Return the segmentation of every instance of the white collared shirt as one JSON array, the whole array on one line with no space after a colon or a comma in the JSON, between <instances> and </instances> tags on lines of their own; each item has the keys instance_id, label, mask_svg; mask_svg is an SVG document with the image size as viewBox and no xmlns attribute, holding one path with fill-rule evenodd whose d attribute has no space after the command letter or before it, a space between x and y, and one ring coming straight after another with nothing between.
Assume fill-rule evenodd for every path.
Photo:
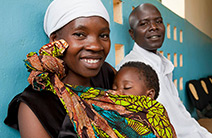
<instances>
[{"instance_id":1,"label":"white collared shirt","mask_svg":"<svg viewBox=\"0 0 212 138\"><path fill-rule=\"evenodd\" d=\"M142 48L135 43L133 48L131 52L127 55L125 57L116 68L116 70L119 70L120 66L129 61L140 61L151 66L156 72L158 76L160 85L160 89L159 96L156 101L158 101L164 105L168 113L171 122L175 129L178 138L212 138L212 134L208 132L205 128L201 127L195 119L191 117L190 113L187 111L185 107L181 101L179 97L178 92L173 82L172 81L172 73L174 69L174 67L172 63L158 52L156 54L152 52L150 52Z\"/></svg>"}]
</instances>

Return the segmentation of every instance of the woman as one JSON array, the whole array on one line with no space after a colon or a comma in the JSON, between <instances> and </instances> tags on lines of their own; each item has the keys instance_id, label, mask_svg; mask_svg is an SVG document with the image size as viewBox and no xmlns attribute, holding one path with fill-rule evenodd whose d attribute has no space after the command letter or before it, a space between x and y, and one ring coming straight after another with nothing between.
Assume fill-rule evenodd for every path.
<instances>
[{"instance_id":1,"label":"woman","mask_svg":"<svg viewBox=\"0 0 212 138\"><path fill-rule=\"evenodd\" d=\"M50 40L51 43L56 40L63 39L69 44L69 46L64 55L63 59L68 70L66 77L62 80L64 83L81 85L106 88L108 89L112 87L113 79L115 70L108 64L104 62L110 49L110 40L109 36L110 32L109 25L109 15L100 0L54 0L49 6L46 12L44 22L44 29ZM32 89L31 84L20 94L15 97L10 104L7 118L5 119L5 123L10 126L19 130L22 137L43 137L41 138L50 137L58 137L58 135L62 136L66 133L73 137L77 137L72 125L70 122L69 117L64 117L67 115L65 110L58 97L51 92L47 91L40 93Z\"/></svg>"},{"instance_id":2,"label":"woman","mask_svg":"<svg viewBox=\"0 0 212 138\"><path fill-rule=\"evenodd\" d=\"M144 136L153 137L175 137L174 131L170 123L165 110L159 103L150 99L139 96L120 95L123 93L110 90L104 90L111 88L114 75L114 70L110 65L104 62L110 48L110 39L109 18L108 14L100 0L54 0L47 10L44 22L44 28L46 33L50 39L50 43L43 46L39 51L39 55L33 52L28 54L25 63L29 71L31 72L28 81L31 85L21 94L15 97L11 103L5 123L12 127L19 128L22 137L43 137L70 137L93 138L99 137L103 138L110 137L114 138L123 137L140 137ZM147 107L151 109L147 112L146 107L142 106L141 102L149 103ZM161 123L155 123L157 119ZM92 88L94 87L103 87L101 88Z\"/></svg>"}]
</instances>

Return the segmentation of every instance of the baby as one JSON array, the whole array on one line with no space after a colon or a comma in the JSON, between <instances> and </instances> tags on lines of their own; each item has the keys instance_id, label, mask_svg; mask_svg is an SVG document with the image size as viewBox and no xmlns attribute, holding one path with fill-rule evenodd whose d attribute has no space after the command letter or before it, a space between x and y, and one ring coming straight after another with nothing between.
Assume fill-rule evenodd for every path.
<instances>
[{"instance_id":1,"label":"baby","mask_svg":"<svg viewBox=\"0 0 212 138\"><path fill-rule=\"evenodd\" d=\"M165 108L164 109L163 105L156 101L157 98L159 94L159 81L158 77L156 73L152 68L152 67L142 62L138 62L132 61L124 64L117 73L114 79L113 86L113 90L121 92L121 95L134 95L139 97L133 97L135 98L130 100L130 101L134 101L137 106L133 106L137 109L142 109L140 113L145 113L141 116L146 116L143 118L144 122L148 122L149 124L147 125L150 130L150 131L154 132L155 130L159 132L156 136L159 137L170 137L175 138L176 136L175 130L169 120L169 118ZM148 137L155 137L154 135L150 135L151 133L147 132L149 133ZM161 132L168 132L166 133L160 133ZM129 104L128 102L127 105Z\"/></svg>"},{"instance_id":2,"label":"baby","mask_svg":"<svg viewBox=\"0 0 212 138\"><path fill-rule=\"evenodd\" d=\"M128 62L124 64L117 73L114 80L113 86L113 90L120 91L124 94L127 95L135 95L139 96L144 95L149 97L153 99L155 99L158 97L159 93L159 82L158 77L156 73L150 66L145 64L141 62Z\"/></svg>"}]
</instances>

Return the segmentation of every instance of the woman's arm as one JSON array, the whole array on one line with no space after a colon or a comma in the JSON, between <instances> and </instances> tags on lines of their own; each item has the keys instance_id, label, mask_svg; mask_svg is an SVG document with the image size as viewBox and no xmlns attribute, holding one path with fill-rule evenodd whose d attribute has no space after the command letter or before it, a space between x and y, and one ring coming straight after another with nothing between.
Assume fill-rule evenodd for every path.
<instances>
[{"instance_id":1,"label":"woman's arm","mask_svg":"<svg viewBox=\"0 0 212 138\"><path fill-rule=\"evenodd\" d=\"M18 121L20 134L22 138L50 138L49 134L46 131L38 119L32 111L25 103L21 102L19 107L18 114Z\"/></svg>"}]
</instances>

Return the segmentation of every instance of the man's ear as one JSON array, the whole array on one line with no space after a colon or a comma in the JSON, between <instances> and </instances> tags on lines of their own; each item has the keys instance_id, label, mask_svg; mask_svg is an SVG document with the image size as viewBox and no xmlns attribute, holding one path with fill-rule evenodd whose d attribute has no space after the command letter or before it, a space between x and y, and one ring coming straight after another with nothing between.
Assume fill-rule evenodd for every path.
<instances>
[{"instance_id":1,"label":"man's ear","mask_svg":"<svg viewBox=\"0 0 212 138\"><path fill-rule=\"evenodd\" d=\"M53 33L50 35L49 42L54 42L56 39L56 33Z\"/></svg>"},{"instance_id":2,"label":"man's ear","mask_svg":"<svg viewBox=\"0 0 212 138\"><path fill-rule=\"evenodd\" d=\"M147 91L147 96L153 99L154 99L155 95L155 90L153 89L151 89Z\"/></svg>"},{"instance_id":3,"label":"man's ear","mask_svg":"<svg viewBox=\"0 0 212 138\"><path fill-rule=\"evenodd\" d=\"M129 29L129 33L132 39L134 40L134 34L133 29Z\"/></svg>"}]
</instances>

